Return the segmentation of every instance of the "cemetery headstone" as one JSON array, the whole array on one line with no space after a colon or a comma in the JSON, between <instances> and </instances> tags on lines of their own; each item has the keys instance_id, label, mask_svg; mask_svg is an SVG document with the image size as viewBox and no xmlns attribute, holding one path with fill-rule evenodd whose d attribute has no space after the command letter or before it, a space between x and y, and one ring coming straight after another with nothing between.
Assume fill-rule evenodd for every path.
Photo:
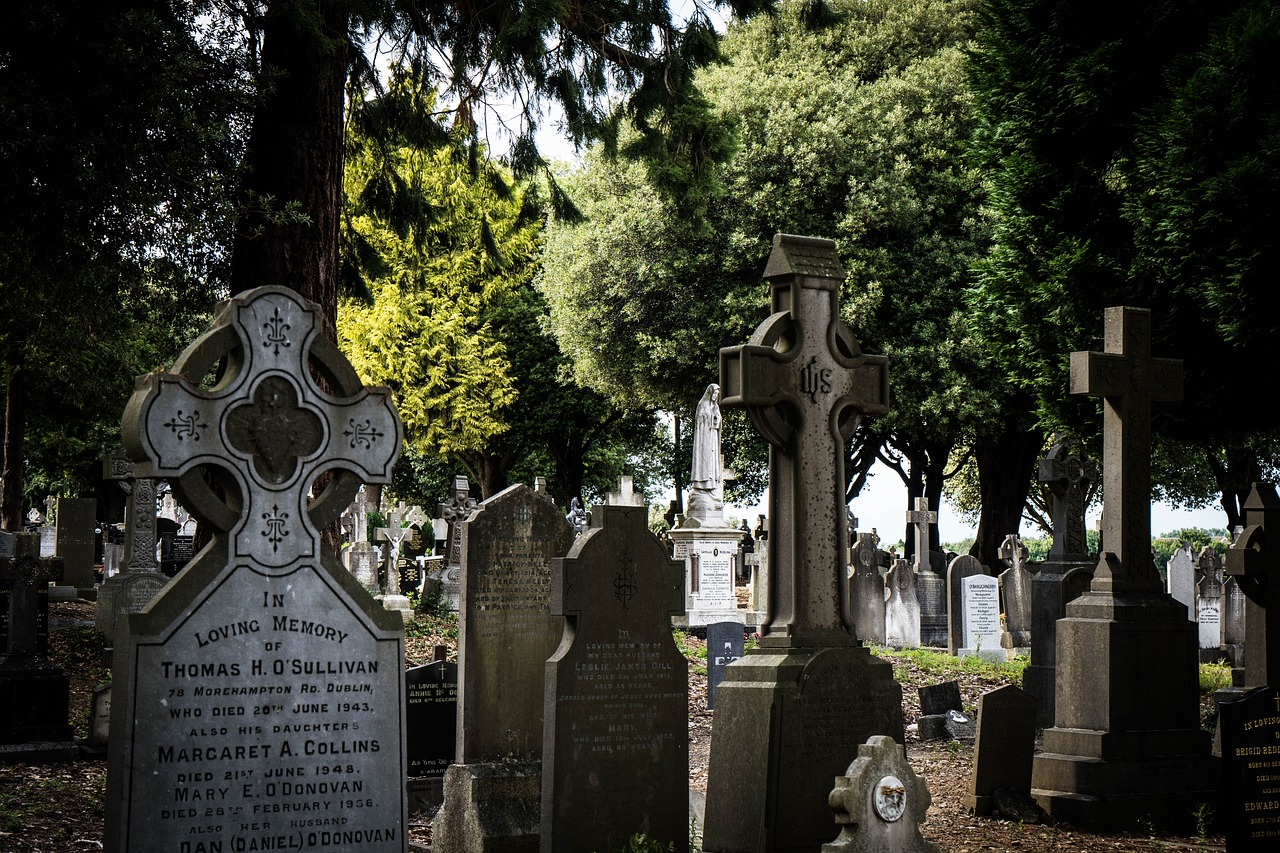
<instances>
[{"instance_id":1,"label":"cemetery headstone","mask_svg":"<svg viewBox=\"0 0 1280 853\"><path fill-rule=\"evenodd\" d=\"M996 578L983 574L966 577L961 581L961 609L963 620L963 645L957 651L959 658L974 655L995 661L1004 660L1003 651L1000 647L1000 626L999 583Z\"/></svg>"},{"instance_id":2,"label":"cemetery headstone","mask_svg":"<svg viewBox=\"0 0 1280 853\"><path fill-rule=\"evenodd\" d=\"M948 634L947 645L949 654L956 655L961 648L966 647L963 589L963 580L976 575L987 575L987 569L972 555L964 555L953 559L947 570L947 618ZM998 627L995 646L998 646Z\"/></svg>"},{"instance_id":3,"label":"cemetery headstone","mask_svg":"<svg viewBox=\"0 0 1280 853\"><path fill-rule=\"evenodd\" d=\"M1222 652L1233 669L1233 679L1243 685L1245 652L1246 599L1235 578L1226 574L1223 583L1221 624Z\"/></svg>"},{"instance_id":4,"label":"cemetery headstone","mask_svg":"<svg viewBox=\"0 0 1280 853\"><path fill-rule=\"evenodd\" d=\"M456 756L458 693L458 664L445 660L438 661L410 668L405 671L408 776L443 779L448 767L453 764Z\"/></svg>"},{"instance_id":5,"label":"cemetery headstone","mask_svg":"<svg viewBox=\"0 0 1280 853\"><path fill-rule=\"evenodd\" d=\"M629 475L621 475L619 479L619 487L617 492L607 492L606 503L610 505L625 506L648 506L643 494L634 491L633 477Z\"/></svg>"},{"instance_id":6,"label":"cemetery headstone","mask_svg":"<svg viewBox=\"0 0 1280 853\"><path fill-rule=\"evenodd\" d=\"M905 559L900 558L895 561L886 578L887 594L885 605L885 643L894 649L919 648L921 644L920 610L915 587L916 576L911 566Z\"/></svg>"},{"instance_id":7,"label":"cemetery headstone","mask_svg":"<svg viewBox=\"0 0 1280 853\"><path fill-rule=\"evenodd\" d=\"M356 495L352 505L352 541L346 552L348 570L361 586L373 594L377 594L379 589L376 551L368 540L368 508L365 488L362 484Z\"/></svg>"},{"instance_id":8,"label":"cemetery headstone","mask_svg":"<svg viewBox=\"0 0 1280 853\"><path fill-rule=\"evenodd\" d=\"M126 495L124 543L124 551L118 574L105 580L98 592L95 610L95 627L109 639L114 640L116 624L122 612L140 612L167 583L156 557L156 484L153 479L136 477L135 463L125 455L122 446L104 459L104 478L117 481Z\"/></svg>"},{"instance_id":9,"label":"cemetery headstone","mask_svg":"<svg viewBox=\"0 0 1280 853\"><path fill-rule=\"evenodd\" d=\"M0 603L4 607L0 620L3 624L3 644L0 648L0 732L0 761L38 762L68 760L76 756L71 727L67 724L70 686L68 676L47 660L47 584L59 578L62 567L60 558L39 558L39 537L31 534L0 532L0 567ZM41 622L44 627L44 638L41 642Z\"/></svg>"},{"instance_id":10,"label":"cemetery headstone","mask_svg":"<svg viewBox=\"0 0 1280 853\"><path fill-rule=\"evenodd\" d=\"M448 501L439 505L437 509L439 516L447 522L447 545L442 573L438 579L442 585L442 598L449 610L456 612L460 609L462 542L462 524L478 504L470 494L470 484L465 476L457 475L454 479L454 483Z\"/></svg>"},{"instance_id":11,"label":"cemetery headstone","mask_svg":"<svg viewBox=\"0 0 1280 853\"><path fill-rule=\"evenodd\" d=\"M850 597L854 627L857 636L866 643L882 645L886 644L886 593L885 582L879 567L878 536L873 532L862 532L857 535L856 544L853 548L853 571L850 581Z\"/></svg>"},{"instance_id":12,"label":"cemetery headstone","mask_svg":"<svg viewBox=\"0 0 1280 853\"><path fill-rule=\"evenodd\" d=\"M53 593L58 600L73 599L95 600L96 594L94 571L96 554L95 530L97 500L89 498L58 498L57 505L55 535L57 555L64 559L63 579ZM74 587L74 594L64 589Z\"/></svg>"},{"instance_id":13,"label":"cemetery headstone","mask_svg":"<svg viewBox=\"0 0 1280 853\"><path fill-rule=\"evenodd\" d=\"M1274 545L1274 531L1280 530L1280 500L1273 484L1254 483L1244 506L1246 526L1227 553L1226 572L1233 576L1246 598L1246 635L1248 639L1245 666L1245 681L1243 686L1248 688L1280 685L1280 549ZM1272 531L1273 543L1268 545L1266 535L1268 528Z\"/></svg>"},{"instance_id":14,"label":"cemetery headstone","mask_svg":"<svg viewBox=\"0 0 1280 853\"><path fill-rule=\"evenodd\" d=\"M1030 664L1024 669L1023 688L1037 699L1039 710L1036 724L1042 727L1052 726L1055 717L1056 645L1057 620L1064 617L1066 603L1088 588L1096 561L1089 558L1085 524L1085 513L1090 487L1097 479L1097 465L1073 453L1070 443L1065 438L1059 438L1038 466L1038 480L1046 484L1052 496L1053 542L1047 559L1042 562L1031 583L1032 609Z\"/></svg>"},{"instance_id":15,"label":"cemetery headstone","mask_svg":"<svg viewBox=\"0 0 1280 853\"><path fill-rule=\"evenodd\" d=\"M540 829L545 667L564 634L564 619L551 613L551 561L567 554L574 541L574 533L551 498L517 483L479 504L462 526L462 571L459 659L460 695L457 758L444 779L444 806L434 825L433 846L436 852L537 849Z\"/></svg>"},{"instance_id":16,"label":"cemetery headstone","mask_svg":"<svg viewBox=\"0 0 1280 853\"><path fill-rule=\"evenodd\" d=\"M746 345L720 350L722 406L743 407L770 444L767 622L760 626L761 642L730 667L718 689L708 777L705 850L764 851L817 847L830 837L830 815L825 805L830 779L846 770L870 735L885 733L902 742L901 690L886 662L874 659L857 638L849 614L847 571L847 506L844 499L844 448L862 415L888 411L887 359L863 354L849 329L840 321L839 294L844 277L833 241L777 234L764 275L771 288L771 315L759 325Z\"/></svg>"},{"instance_id":17,"label":"cemetery headstone","mask_svg":"<svg viewBox=\"0 0 1280 853\"><path fill-rule=\"evenodd\" d=\"M418 506L408 507L401 501L398 507L387 514L387 527L375 529L375 535L377 539L388 543L388 555L385 566L385 578L381 594L375 597L389 610L398 613L405 622L412 622L414 617L412 605L401 590L401 571L400 566L402 546L412 533L411 525L424 523L427 517Z\"/></svg>"},{"instance_id":18,"label":"cemetery headstone","mask_svg":"<svg viewBox=\"0 0 1280 853\"><path fill-rule=\"evenodd\" d=\"M1231 853L1275 851L1277 838L1280 834L1280 799L1277 795L1277 744L1280 740L1280 686L1270 685L1252 689L1237 701L1221 703L1219 729L1222 741L1222 802L1227 849Z\"/></svg>"},{"instance_id":19,"label":"cemetery headstone","mask_svg":"<svg viewBox=\"0 0 1280 853\"><path fill-rule=\"evenodd\" d=\"M938 513L930 510L927 498L918 498L914 509L907 512L906 522L914 528L915 569L917 574L915 585L920 611L922 645L934 647L947 647L949 643L947 577L934 566L930 549L930 526L938 523Z\"/></svg>"},{"instance_id":20,"label":"cemetery headstone","mask_svg":"<svg viewBox=\"0 0 1280 853\"><path fill-rule=\"evenodd\" d=\"M729 664L741 658L744 652L744 637L743 624L736 622L718 622L707 626L707 710L713 710L716 687L723 681L725 669Z\"/></svg>"},{"instance_id":21,"label":"cemetery headstone","mask_svg":"<svg viewBox=\"0 0 1280 853\"><path fill-rule=\"evenodd\" d=\"M1212 549L1206 546L1197 560L1199 579L1196 585L1196 613L1200 651L1200 662L1205 663L1216 663L1222 658L1222 631L1221 618L1223 599L1223 587L1221 561Z\"/></svg>"},{"instance_id":22,"label":"cemetery headstone","mask_svg":"<svg viewBox=\"0 0 1280 853\"><path fill-rule=\"evenodd\" d=\"M938 684L921 686L917 689L920 708L920 715L917 729L919 738L923 741L952 737L950 729L954 728L953 715L958 715L962 721L967 722L967 718L963 717L963 708L958 681L949 681Z\"/></svg>"},{"instance_id":23,"label":"cemetery headstone","mask_svg":"<svg viewBox=\"0 0 1280 853\"><path fill-rule=\"evenodd\" d=\"M1176 549L1167 564L1166 589L1174 599L1183 603L1187 611L1187 618L1194 622L1196 617L1195 590L1196 586L1195 567L1190 545L1184 544Z\"/></svg>"},{"instance_id":24,"label":"cemetery headstone","mask_svg":"<svg viewBox=\"0 0 1280 853\"><path fill-rule=\"evenodd\" d=\"M939 853L941 848L921 836L920 827L932 802L928 787L907 762L904 748L888 736L873 736L858 750L858 757L836 781L836 785L828 797L841 831L835 840L822 845L822 853L882 853L889 850L898 853Z\"/></svg>"},{"instance_id":25,"label":"cemetery headstone","mask_svg":"<svg viewBox=\"0 0 1280 853\"><path fill-rule=\"evenodd\" d=\"M997 789L1012 789L1025 799L1030 799L1037 710L1036 699L1014 685L1006 685L980 695L978 706L978 723L970 787L962 802L980 816L990 815L995 805Z\"/></svg>"},{"instance_id":26,"label":"cemetery headstone","mask_svg":"<svg viewBox=\"0 0 1280 853\"><path fill-rule=\"evenodd\" d=\"M122 853L203 846L207 849L352 849L405 853L407 813L402 621L375 602L321 545L320 532L338 517L362 481L388 483L403 435L387 388L366 388L333 343L322 335L323 309L285 288L263 286L222 303L211 328L188 348L168 371L140 376L126 408L121 435L139 476L168 478L182 502L213 534L211 545L142 612L122 615L115 653L106 814L106 848ZM204 476L222 478L240 499L227 503L210 488ZM220 381L209 389L198 383L220 362L225 366ZM324 491L307 498L318 474L335 471ZM319 390L314 375L325 376L329 390Z\"/></svg>"},{"instance_id":27,"label":"cemetery headstone","mask_svg":"<svg viewBox=\"0 0 1280 853\"><path fill-rule=\"evenodd\" d=\"M1002 546L1000 554L1010 567L999 575L1001 599L1005 616L1000 636L1000 644L1010 657L1028 653L1032 640L1032 626L1031 576L1025 567L1027 551L1016 535L1009 535Z\"/></svg>"},{"instance_id":28,"label":"cemetery headstone","mask_svg":"<svg viewBox=\"0 0 1280 853\"><path fill-rule=\"evenodd\" d=\"M681 568L648 529L645 508L598 506L593 509L592 528L576 539L567 556L552 561L551 612L564 618L564 640L546 664L540 844L543 853L587 853L624 848L632 835L640 832L662 845L688 843L688 664L674 644L669 619L683 607Z\"/></svg>"},{"instance_id":29,"label":"cemetery headstone","mask_svg":"<svg viewBox=\"0 0 1280 853\"><path fill-rule=\"evenodd\" d=\"M1076 352L1071 355L1071 392L1103 397L1104 548L1088 591L1067 605L1065 618L1057 623L1056 725L1044 731L1043 751L1033 761L1033 796L1048 814L1080 825L1131 826L1139 823L1184 828L1198 805L1211 800L1214 790L1209 733L1200 729L1197 636L1183 605L1168 597L1150 553L1150 402L1181 397L1181 362L1150 357L1151 315L1145 308L1107 308L1104 352Z\"/></svg>"},{"instance_id":30,"label":"cemetery headstone","mask_svg":"<svg viewBox=\"0 0 1280 853\"><path fill-rule=\"evenodd\" d=\"M90 704L88 737L78 745L80 756L100 759L106 757L109 743L111 695L111 684L105 684L94 689Z\"/></svg>"}]
</instances>

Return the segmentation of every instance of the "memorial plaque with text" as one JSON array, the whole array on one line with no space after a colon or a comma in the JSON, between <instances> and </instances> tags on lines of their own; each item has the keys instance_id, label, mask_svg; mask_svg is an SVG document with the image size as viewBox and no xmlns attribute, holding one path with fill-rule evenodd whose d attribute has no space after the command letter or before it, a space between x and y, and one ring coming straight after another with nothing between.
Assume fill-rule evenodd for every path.
<instances>
[{"instance_id":1,"label":"memorial plaque with text","mask_svg":"<svg viewBox=\"0 0 1280 853\"><path fill-rule=\"evenodd\" d=\"M408 775L415 777L442 777L455 758L458 708L458 664L446 661L439 661L411 668L405 672L407 712L407 735Z\"/></svg>"},{"instance_id":2,"label":"memorial plaque with text","mask_svg":"<svg viewBox=\"0 0 1280 853\"><path fill-rule=\"evenodd\" d=\"M1241 851L1274 851L1280 844L1280 686L1256 688L1237 701L1220 703L1220 729L1222 745L1223 803L1228 850L1234 853Z\"/></svg>"}]
</instances>

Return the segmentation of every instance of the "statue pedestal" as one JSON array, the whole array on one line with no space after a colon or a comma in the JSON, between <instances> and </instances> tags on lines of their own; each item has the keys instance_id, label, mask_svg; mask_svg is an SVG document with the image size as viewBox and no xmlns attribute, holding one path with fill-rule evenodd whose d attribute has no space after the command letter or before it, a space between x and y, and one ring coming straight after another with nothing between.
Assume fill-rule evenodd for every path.
<instances>
[{"instance_id":1,"label":"statue pedestal","mask_svg":"<svg viewBox=\"0 0 1280 853\"><path fill-rule=\"evenodd\" d=\"M735 590L736 563L740 553L743 531L725 526L696 526L696 520L686 519L684 526L668 531L673 544L673 559L685 561L685 592L686 614L673 617L673 625L680 627L701 627L718 622L735 622L747 624L747 612L738 608Z\"/></svg>"}]
</instances>

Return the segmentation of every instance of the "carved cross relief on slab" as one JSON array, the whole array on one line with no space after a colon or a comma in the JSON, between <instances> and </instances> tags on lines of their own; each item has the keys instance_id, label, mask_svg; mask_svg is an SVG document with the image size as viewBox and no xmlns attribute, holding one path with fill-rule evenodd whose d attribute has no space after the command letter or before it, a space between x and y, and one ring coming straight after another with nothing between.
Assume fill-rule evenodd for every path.
<instances>
[{"instance_id":1,"label":"carved cross relief on slab","mask_svg":"<svg viewBox=\"0 0 1280 853\"><path fill-rule=\"evenodd\" d=\"M399 448L402 431L387 388L365 388L338 350L320 334L318 309L289 289L260 288L225 305L212 327L179 358L172 373L155 373L140 377L125 416L125 446L139 465L139 476L178 478L184 501L198 518L229 534L230 558L248 560L270 573L283 574L300 561L319 557L319 531L312 515L323 515L325 524L342 510L327 504L350 495L353 481L388 482ZM230 476L239 492L240 510L218 499L191 474L199 465L214 465ZM321 471L335 468L347 475L340 490L334 483L308 507L307 492ZM227 362L219 380L209 389L197 384L224 356ZM335 392L322 391L312 374L313 368L325 377Z\"/></svg>"},{"instance_id":2,"label":"carved cross relief on slab","mask_svg":"<svg viewBox=\"0 0 1280 853\"><path fill-rule=\"evenodd\" d=\"M1117 559L1101 559L1093 583L1094 591L1155 590L1163 588L1150 552L1150 414L1152 401L1174 401L1182 399L1182 360L1151 357L1151 312L1147 309L1114 306L1105 311L1105 352L1071 352L1070 371L1072 393L1104 398L1103 439L1103 547Z\"/></svg>"},{"instance_id":3,"label":"carved cross relief on slab","mask_svg":"<svg viewBox=\"0 0 1280 853\"><path fill-rule=\"evenodd\" d=\"M844 496L844 447L862 415L886 413L888 406L887 358L864 354L839 314L839 293L844 277L832 240L778 234L764 275L771 283L772 314L757 328L746 345L720 350L722 405L745 408L754 425L771 443L769 520L774 524L768 541L770 565L769 622L761 631L768 644L839 643L853 634L842 612L848 589L844 582L844 556L847 550L847 506Z\"/></svg>"}]
</instances>

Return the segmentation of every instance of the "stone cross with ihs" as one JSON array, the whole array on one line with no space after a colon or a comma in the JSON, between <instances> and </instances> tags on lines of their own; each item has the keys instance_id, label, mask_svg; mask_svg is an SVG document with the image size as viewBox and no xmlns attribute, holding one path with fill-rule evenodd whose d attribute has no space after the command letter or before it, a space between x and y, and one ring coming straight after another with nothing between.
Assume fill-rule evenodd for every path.
<instances>
[{"instance_id":1,"label":"stone cross with ihs","mask_svg":"<svg viewBox=\"0 0 1280 853\"><path fill-rule=\"evenodd\" d=\"M1147 308L1111 307L1105 311L1105 352L1071 352L1070 367L1071 393L1104 398L1103 439L1103 539L1105 551L1092 581L1092 591L1118 593L1162 590L1163 585L1150 553L1150 418L1152 401L1176 401L1182 398L1182 360L1151 357L1151 313Z\"/></svg>"},{"instance_id":2,"label":"stone cross with ihs","mask_svg":"<svg viewBox=\"0 0 1280 853\"><path fill-rule=\"evenodd\" d=\"M332 500L347 497L361 481L387 482L401 442L400 424L386 388L364 388L337 349L321 335L315 311L291 290L262 287L253 300L231 302L212 329L185 352L171 372L141 376L125 414L124 440L131 457L139 461L137 475L177 479L186 504L199 519L228 534L230 558L248 561L267 574L282 575L301 560L319 560L320 534L312 516L337 517L343 508L327 506ZM192 472L202 464L212 464L234 480L240 494L241 510L223 504ZM219 383L209 390L193 385L185 376L203 376L224 356L230 356L230 368ZM307 495L318 474L336 468L343 488L329 488L309 504ZM337 392L322 391L310 373L310 357Z\"/></svg>"},{"instance_id":3,"label":"stone cross with ihs","mask_svg":"<svg viewBox=\"0 0 1280 853\"><path fill-rule=\"evenodd\" d=\"M763 277L771 283L771 315L755 331L746 345L720 350L722 406L745 408L754 425L770 441L769 540L770 583L767 622L761 629L763 647L843 646L857 643L847 617L848 588L844 559L847 549L847 503L845 499L844 448L862 415L884 414L888 408L887 358L864 354L839 315L839 292L845 276L832 240L777 234Z\"/></svg>"},{"instance_id":4,"label":"stone cross with ihs","mask_svg":"<svg viewBox=\"0 0 1280 853\"><path fill-rule=\"evenodd\" d=\"M930 554L930 526L938 524L939 514L935 511L930 511L928 497L916 498L914 508L906 513L906 520L908 524L914 527L914 552L917 572L934 572Z\"/></svg>"}]
</instances>

